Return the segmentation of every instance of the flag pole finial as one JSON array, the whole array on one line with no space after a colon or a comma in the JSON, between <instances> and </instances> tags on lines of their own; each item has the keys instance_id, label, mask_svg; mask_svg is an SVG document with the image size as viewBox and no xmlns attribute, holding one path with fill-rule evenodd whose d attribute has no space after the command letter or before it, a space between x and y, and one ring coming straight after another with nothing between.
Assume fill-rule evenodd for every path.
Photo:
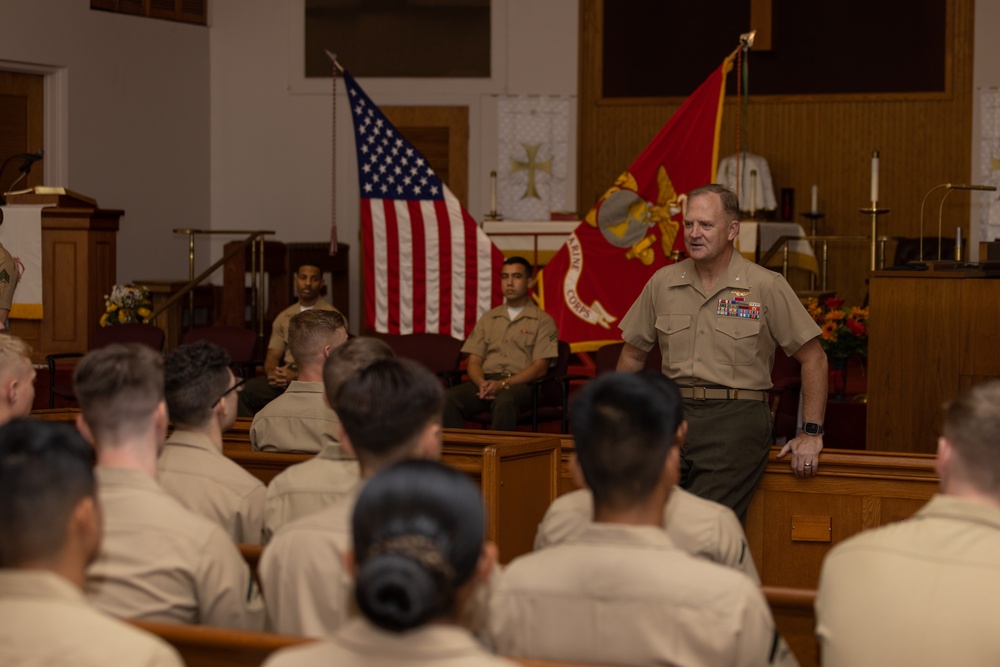
<instances>
[{"instance_id":1,"label":"flag pole finial","mask_svg":"<svg viewBox=\"0 0 1000 667\"><path fill-rule=\"evenodd\" d=\"M345 71L343 66L339 62L336 54L327 49L324 49L325 53L330 59L335 67L342 73Z\"/></svg>"}]
</instances>

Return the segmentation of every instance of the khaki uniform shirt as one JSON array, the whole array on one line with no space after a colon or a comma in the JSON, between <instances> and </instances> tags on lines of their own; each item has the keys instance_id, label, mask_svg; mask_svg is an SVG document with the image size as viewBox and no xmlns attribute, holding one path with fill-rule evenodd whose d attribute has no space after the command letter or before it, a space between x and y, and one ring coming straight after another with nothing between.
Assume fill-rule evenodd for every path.
<instances>
[{"instance_id":1,"label":"khaki uniform shirt","mask_svg":"<svg viewBox=\"0 0 1000 667\"><path fill-rule=\"evenodd\" d=\"M682 385L716 385L739 389L766 390L771 388L771 368L776 343L791 357L805 343L820 335L821 331L782 276L751 262L734 252L726 274L719 279L711 294L704 290L693 260L689 259L660 269L654 274L620 324L623 341L647 352L658 342L662 355L662 372ZM732 301L740 294L749 307L741 312L754 312L757 317L744 317L728 314L720 300Z\"/></svg>"},{"instance_id":2,"label":"khaki uniform shirt","mask_svg":"<svg viewBox=\"0 0 1000 667\"><path fill-rule=\"evenodd\" d=\"M362 486L359 482L354 489L325 509L289 523L279 530L263 552L258 571L266 599L271 629L278 633L319 637L329 636L353 613L353 578L344 567L343 554L352 547L351 518L356 500Z\"/></svg>"},{"instance_id":3,"label":"khaki uniform shirt","mask_svg":"<svg viewBox=\"0 0 1000 667\"><path fill-rule=\"evenodd\" d=\"M255 415L249 431L250 444L255 450L268 451L318 453L327 443L339 447L338 437L340 422L339 417L324 401L324 386L322 382L304 382L295 380L289 383L283 394L267 404Z\"/></svg>"},{"instance_id":4,"label":"khaki uniform shirt","mask_svg":"<svg viewBox=\"0 0 1000 667\"><path fill-rule=\"evenodd\" d=\"M718 503L701 498L676 486L664 508L663 525L668 536L678 548L686 552L746 573L757 585L761 583L742 527L732 510ZM534 548L538 550L568 541L593 522L593 497L589 489L579 489L559 497L550 506L537 530Z\"/></svg>"},{"instance_id":5,"label":"khaki uniform shirt","mask_svg":"<svg viewBox=\"0 0 1000 667\"><path fill-rule=\"evenodd\" d=\"M0 665L23 667L50 667L54 666L105 667L112 665L143 667L183 667L182 659L172 647L160 639L100 612L87 603L81 592L67 580L51 572L19 570L0 570L0 656Z\"/></svg>"},{"instance_id":6,"label":"khaki uniform shirt","mask_svg":"<svg viewBox=\"0 0 1000 667\"><path fill-rule=\"evenodd\" d=\"M742 666L797 663L777 633L767 604L758 586L746 576L733 570L692 556L677 548L663 530L655 527L591 523L574 538L562 544L517 558L506 568L495 589L490 608L490 629L498 653L514 657L621 665L713 665Z\"/></svg>"},{"instance_id":7,"label":"khaki uniform shirt","mask_svg":"<svg viewBox=\"0 0 1000 667\"><path fill-rule=\"evenodd\" d=\"M554 319L540 309L530 300L514 320L510 319L506 305L499 306L487 312L476 324L471 334L462 347L463 353L476 355L483 358L483 374L509 373L514 374L530 366L532 362L542 359L555 359L558 355L558 333Z\"/></svg>"},{"instance_id":8,"label":"khaki uniform shirt","mask_svg":"<svg viewBox=\"0 0 1000 667\"><path fill-rule=\"evenodd\" d=\"M313 309L339 311L320 297L313 307L304 309L297 303L293 304L278 314L273 321L271 336L268 343L268 349L274 349L282 352L285 365L294 369L296 365L287 345L288 339L289 324L292 317L306 310Z\"/></svg>"},{"instance_id":9,"label":"khaki uniform shirt","mask_svg":"<svg viewBox=\"0 0 1000 667\"><path fill-rule=\"evenodd\" d=\"M99 466L95 468L104 521L104 534L100 555L88 570L87 595L91 602L108 613L123 618L167 623L200 624L255 631L263 630L265 617L263 604L246 563L231 540L218 525L184 508L160 487L156 480L140 471Z\"/></svg>"},{"instance_id":10,"label":"khaki uniform shirt","mask_svg":"<svg viewBox=\"0 0 1000 667\"><path fill-rule=\"evenodd\" d=\"M234 542L260 545L266 489L259 480L219 451L207 436L188 431L174 431L167 441L157 463L160 485L186 508L220 525Z\"/></svg>"},{"instance_id":11,"label":"khaki uniform shirt","mask_svg":"<svg viewBox=\"0 0 1000 667\"><path fill-rule=\"evenodd\" d=\"M339 443L327 443L314 458L291 466L273 478L267 488L264 512L264 539L266 543L283 526L297 519L320 511L354 490L360 480L360 468L356 459L349 458Z\"/></svg>"},{"instance_id":12,"label":"khaki uniform shirt","mask_svg":"<svg viewBox=\"0 0 1000 667\"><path fill-rule=\"evenodd\" d=\"M831 549L823 564L816 603L817 631L824 667L902 665L915 667L949 665L968 667L1000 665L1000 635L997 631L1000 606L1000 509L948 495L936 495L910 519L858 534Z\"/></svg>"},{"instance_id":13,"label":"khaki uniform shirt","mask_svg":"<svg viewBox=\"0 0 1000 667\"><path fill-rule=\"evenodd\" d=\"M393 633L380 629L364 619L358 618L347 623L335 635L324 641L285 649L276 653L264 663L265 667L367 667L371 665L386 667L403 667L419 665L447 667L515 667L516 663L491 655L480 646L466 630L456 626L431 623L404 633Z\"/></svg>"},{"instance_id":14,"label":"khaki uniform shirt","mask_svg":"<svg viewBox=\"0 0 1000 667\"><path fill-rule=\"evenodd\" d=\"M10 310L12 305L15 290L19 281L20 273L19 267L10 253L0 244L0 309Z\"/></svg>"}]
</instances>

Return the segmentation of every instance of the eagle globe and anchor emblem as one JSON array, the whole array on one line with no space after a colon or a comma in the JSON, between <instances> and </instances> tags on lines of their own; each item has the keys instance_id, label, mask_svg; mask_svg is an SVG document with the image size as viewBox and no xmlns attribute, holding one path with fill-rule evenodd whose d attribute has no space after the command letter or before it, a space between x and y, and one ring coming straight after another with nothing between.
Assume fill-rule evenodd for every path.
<instances>
[{"instance_id":1,"label":"eagle globe and anchor emblem","mask_svg":"<svg viewBox=\"0 0 1000 667\"><path fill-rule=\"evenodd\" d=\"M658 227L662 251L665 257L677 260L672 248L680 225L671 217L683 212L686 204L686 195L677 195L665 169L661 166L657 173L658 196L655 203L648 201L638 194L638 188L635 178L628 172L623 173L601 201L596 216L596 225L607 242L616 247L628 249L625 254L627 259L637 259L649 267L654 261L657 235L648 231L654 226ZM595 225L595 220L589 219L590 224Z\"/></svg>"}]
</instances>

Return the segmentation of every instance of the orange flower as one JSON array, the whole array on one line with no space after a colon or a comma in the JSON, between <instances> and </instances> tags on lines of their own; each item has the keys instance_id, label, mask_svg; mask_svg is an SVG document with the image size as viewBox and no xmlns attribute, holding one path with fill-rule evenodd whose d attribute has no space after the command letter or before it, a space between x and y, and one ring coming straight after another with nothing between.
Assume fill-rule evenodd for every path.
<instances>
[{"instance_id":1,"label":"orange flower","mask_svg":"<svg viewBox=\"0 0 1000 667\"><path fill-rule=\"evenodd\" d=\"M825 317L828 322L838 322L844 319L846 315L843 310L831 310L827 312Z\"/></svg>"},{"instance_id":2,"label":"orange flower","mask_svg":"<svg viewBox=\"0 0 1000 667\"><path fill-rule=\"evenodd\" d=\"M835 322L829 321L823 325L822 329L821 338L832 343L837 341L837 331L838 327Z\"/></svg>"}]
</instances>

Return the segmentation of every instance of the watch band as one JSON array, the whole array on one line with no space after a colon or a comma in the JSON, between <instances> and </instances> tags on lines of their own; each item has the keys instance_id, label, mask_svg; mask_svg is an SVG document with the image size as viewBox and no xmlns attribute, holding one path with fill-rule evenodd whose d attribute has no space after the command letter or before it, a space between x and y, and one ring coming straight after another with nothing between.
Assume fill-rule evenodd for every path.
<instances>
[{"instance_id":1,"label":"watch band","mask_svg":"<svg viewBox=\"0 0 1000 667\"><path fill-rule=\"evenodd\" d=\"M822 424L814 422L805 422L802 427L802 431L808 435L821 435L825 432Z\"/></svg>"}]
</instances>

